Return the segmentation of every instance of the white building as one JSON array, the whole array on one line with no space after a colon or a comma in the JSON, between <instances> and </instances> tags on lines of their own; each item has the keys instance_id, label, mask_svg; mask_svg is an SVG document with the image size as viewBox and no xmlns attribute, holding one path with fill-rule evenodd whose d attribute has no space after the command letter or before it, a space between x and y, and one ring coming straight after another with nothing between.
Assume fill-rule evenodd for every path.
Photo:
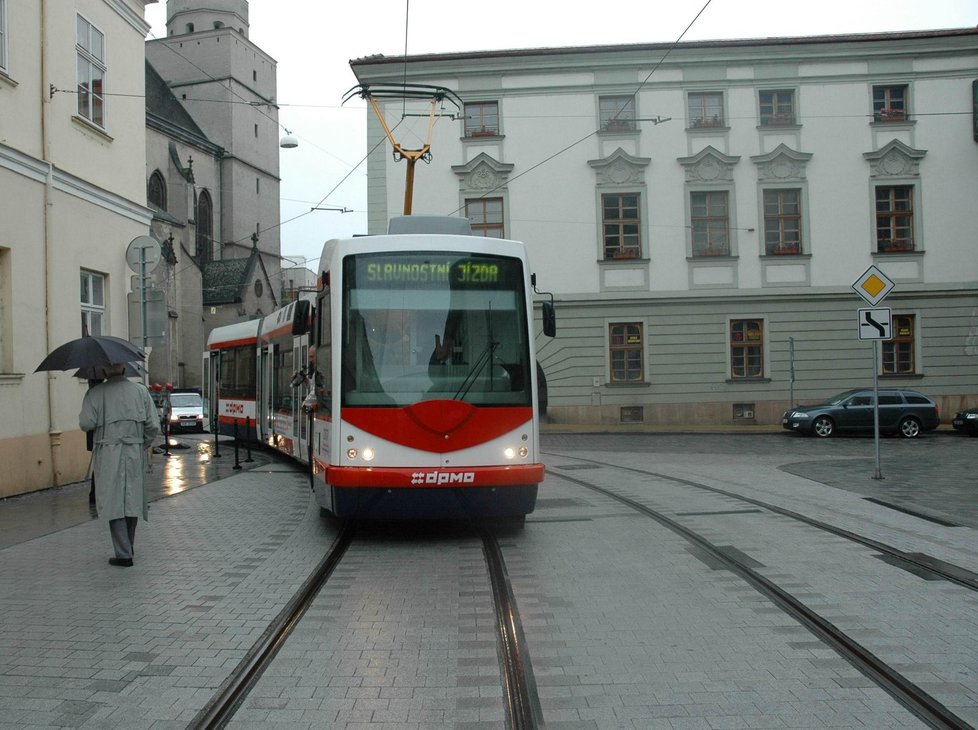
<instances>
[{"instance_id":1,"label":"white building","mask_svg":"<svg viewBox=\"0 0 978 730\"><path fill-rule=\"evenodd\" d=\"M413 197L415 214L465 214L486 235L525 240L540 288L555 293L559 336L536 341L547 378L551 419L567 423L776 424L786 406L872 382L873 346L878 348L882 384L913 386L938 399L945 421L960 404L978 402L978 219L975 103L978 74L978 29L820 37L503 51L399 57L370 56L350 63L361 85L429 84L454 90L464 103L456 119L447 101L431 142L432 164L418 166ZM381 233L404 199L405 163L393 161L380 124L370 116L368 120L370 232ZM880 343L858 339L857 309L868 307L851 286L873 264L897 284L879 307L891 307L893 340ZM428 133L424 104L380 99L389 126L406 149L418 147Z\"/></svg>"},{"instance_id":2,"label":"white building","mask_svg":"<svg viewBox=\"0 0 978 730\"><path fill-rule=\"evenodd\" d=\"M131 240L148 232L152 214L146 206L144 72L145 5L153 0L82 0L38 3L0 0L0 317L0 497L82 479L89 462L83 433L78 428L78 414L87 383L68 372L33 373L48 351L87 332L128 338L127 296L131 275L124 255Z\"/></svg>"}]
</instances>

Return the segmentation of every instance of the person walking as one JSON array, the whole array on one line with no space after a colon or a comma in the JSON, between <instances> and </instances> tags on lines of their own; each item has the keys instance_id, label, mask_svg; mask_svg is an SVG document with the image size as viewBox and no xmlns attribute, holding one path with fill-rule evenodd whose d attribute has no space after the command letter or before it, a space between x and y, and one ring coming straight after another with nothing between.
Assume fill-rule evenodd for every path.
<instances>
[{"instance_id":1,"label":"person walking","mask_svg":"<svg viewBox=\"0 0 978 730\"><path fill-rule=\"evenodd\" d=\"M158 411L145 385L125 379L125 364L115 363L104 368L106 381L86 391L79 418L81 430L94 432L94 471L98 514L108 519L115 557L108 559L111 565L125 567L133 566L133 543L138 517L148 518L148 504L144 478L147 467L147 450L160 432Z\"/></svg>"}]
</instances>

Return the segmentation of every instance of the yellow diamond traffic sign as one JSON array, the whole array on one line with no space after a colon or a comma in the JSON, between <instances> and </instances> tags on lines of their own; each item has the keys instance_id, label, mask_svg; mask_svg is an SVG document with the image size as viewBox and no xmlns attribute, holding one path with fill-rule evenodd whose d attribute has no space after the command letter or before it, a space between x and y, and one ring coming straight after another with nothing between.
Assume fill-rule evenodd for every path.
<instances>
[{"instance_id":1,"label":"yellow diamond traffic sign","mask_svg":"<svg viewBox=\"0 0 978 730\"><path fill-rule=\"evenodd\" d=\"M868 304L875 305L882 301L895 286L894 282L875 266L871 266L853 283L852 287Z\"/></svg>"}]
</instances>

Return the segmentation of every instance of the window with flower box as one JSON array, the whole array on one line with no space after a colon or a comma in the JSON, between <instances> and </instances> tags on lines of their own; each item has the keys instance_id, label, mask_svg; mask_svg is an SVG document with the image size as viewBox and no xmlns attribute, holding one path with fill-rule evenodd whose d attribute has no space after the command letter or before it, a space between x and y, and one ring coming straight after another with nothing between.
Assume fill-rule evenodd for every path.
<instances>
[{"instance_id":1,"label":"window with flower box","mask_svg":"<svg viewBox=\"0 0 978 730\"><path fill-rule=\"evenodd\" d=\"M795 125L797 122L795 108L795 91L790 89L782 89L778 90L759 90L759 120L761 126L778 126Z\"/></svg>"},{"instance_id":2,"label":"window with flower box","mask_svg":"<svg viewBox=\"0 0 978 730\"><path fill-rule=\"evenodd\" d=\"M690 220L693 257L716 256L730 256L729 217L729 195L727 191L699 191L690 193Z\"/></svg>"},{"instance_id":3,"label":"window with flower box","mask_svg":"<svg viewBox=\"0 0 978 730\"><path fill-rule=\"evenodd\" d=\"M875 191L876 240L878 253L896 253L915 251L914 236L914 186L904 185L896 186L878 186Z\"/></svg>"},{"instance_id":4,"label":"window with flower box","mask_svg":"<svg viewBox=\"0 0 978 730\"><path fill-rule=\"evenodd\" d=\"M640 204L641 196L637 193L627 193L623 194L601 194L604 256L606 260L625 259L633 259L641 257L641 223Z\"/></svg>"},{"instance_id":5,"label":"window with flower box","mask_svg":"<svg viewBox=\"0 0 978 730\"><path fill-rule=\"evenodd\" d=\"M477 102L465 103L463 108L464 116L464 137L469 138L495 136L499 136L499 112L498 101L481 101Z\"/></svg>"},{"instance_id":6,"label":"window with flower box","mask_svg":"<svg viewBox=\"0 0 978 730\"><path fill-rule=\"evenodd\" d=\"M908 105L908 85L879 85L873 87L873 121L882 123L903 122L907 121L909 112Z\"/></svg>"},{"instance_id":7,"label":"window with flower box","mask_svg":"<svg viewBox=\"0 0 978 730\"><path fill-rule=\"evenodd\" d=\"M637 130L635 119L635 99L633 95L627 96L599 96L599 121L601 130L611 132L625 132Z\"/></svg>"},{"instance_id":8,"label":"window with flower box","mask_svg":"<svg viewBox=\"0 0 978 730\"><path fill-rule=\"evenodd\" d=\"M766 255L802 254L801 217L801 189L768 189L763 191L765 250Z\"/></svg>"},{"instance_id":9,"label":"window with flower box","mask_svg":"<svg viewBox=\"0 0 978 730\"><path fill-rule=\"evenodd\" d=\"M693 92L688 95L687 101L688 105L688 123L690 128L721 128L725 126L723 106L723 94L719 92Z\"/></svg>"}]
</instances>

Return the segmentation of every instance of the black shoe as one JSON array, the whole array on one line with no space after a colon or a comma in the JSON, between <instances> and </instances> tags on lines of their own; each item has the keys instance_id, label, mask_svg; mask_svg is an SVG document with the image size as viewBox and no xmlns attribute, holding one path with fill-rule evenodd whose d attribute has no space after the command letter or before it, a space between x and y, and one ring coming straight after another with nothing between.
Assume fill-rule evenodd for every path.
<instances>
[{"instance_id":1,"label":"black shoe","mask_svg":"<svg viewBox=\"0 0 978 730\"><path fill-rule=\"evenodd\" d=\"M125 567L130 567L134 564L132 559L118 558L109 558L109 564L114 566Z\"/></svg>"}]
</instances>

